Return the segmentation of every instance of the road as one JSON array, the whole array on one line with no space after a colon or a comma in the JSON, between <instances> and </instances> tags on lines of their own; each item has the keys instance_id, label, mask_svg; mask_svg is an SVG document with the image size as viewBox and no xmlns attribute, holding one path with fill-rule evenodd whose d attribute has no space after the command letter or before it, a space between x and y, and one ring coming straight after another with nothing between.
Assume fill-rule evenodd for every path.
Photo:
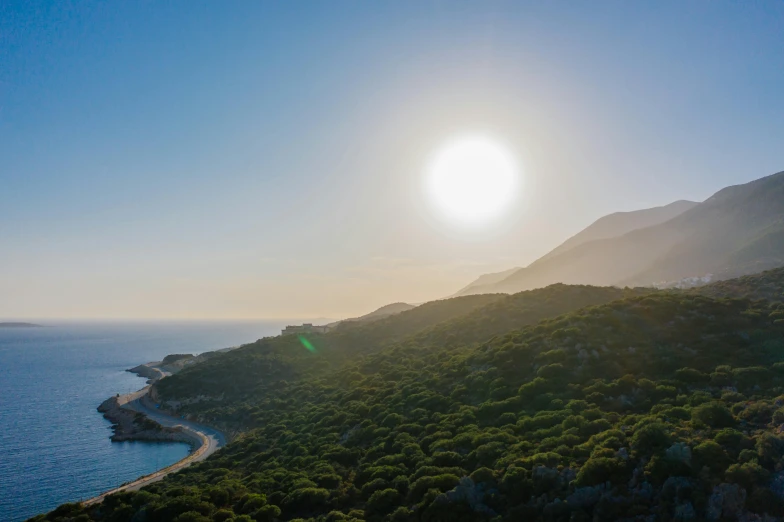
<instances>
[{"instance_id":1,"label":"road","mask_svg":"<svg viewBox=\"0 0 784 522\"><path fill-rule=\"evenodd\" d=\"M180 426L193 440L196 445L194 451L183 459L167 467L101 494L91 499L82 502L83 505L92 505L101 503L106 496L123 491L135 491L145 486L161 480L166 476L182 469L193 463L202 461L226 444L225 436L219 431L200 424L169 415L156 409L151 403L148 394L150 385L139 391L120 397L119 401L122 407L142 413L164 426L171 427Z\"/></svg>"}]
</instances>

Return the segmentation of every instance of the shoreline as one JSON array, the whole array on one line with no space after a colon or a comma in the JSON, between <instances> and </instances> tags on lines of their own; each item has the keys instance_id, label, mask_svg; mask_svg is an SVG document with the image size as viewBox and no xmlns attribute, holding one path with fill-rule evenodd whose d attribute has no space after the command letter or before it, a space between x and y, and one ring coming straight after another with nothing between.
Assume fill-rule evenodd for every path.
<instances>
[{"instance_id":1,"label":"shoreline","mask_svg":"<svg viewBox=\"0 0 784 522\"><path fill-rule=\"evenodd\" d=\"M196 462L202 461L226 444L226 437L221 431L200 424L170 415L157 409L149 394L153 383L172 374L156 366L158 363L148 363L126 370L147 379L147 385L141 389L125 395L117 395L106 400L97 408L112 424L113 434L110 439L114 442L137 440L151 442L183 442L191 445L191 452L184 458L166 467L101 493L94 497L80 502L84 507L99 504L109 495L124 491L134 491L153 483Z\"/></svg>"}]
</instances>

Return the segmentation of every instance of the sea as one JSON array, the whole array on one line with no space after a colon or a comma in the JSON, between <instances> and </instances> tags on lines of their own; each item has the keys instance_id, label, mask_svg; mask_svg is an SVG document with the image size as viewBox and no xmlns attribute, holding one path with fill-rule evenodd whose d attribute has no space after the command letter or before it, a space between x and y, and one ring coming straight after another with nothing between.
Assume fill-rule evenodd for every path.
<instances>
[{"instance_id":1,"label":"sea","mask_svg":"<svg viewBox=\"0 0 784 522\"><path fill-rule=\"evenodd\" d=\"M110 442L111 426L95 409L106 397L143 388L145 380L124 370L146 362L157 361L172 353L197 353L241 345L266 336L278 334L287 321L266 321L190 322L45 322L42 328L0 328L0 519L9 522L18 522L53 509L63 503L87 499L116 486L170 465L188 454L190 448L183 443Z\"/></svg>"}]
</instances>

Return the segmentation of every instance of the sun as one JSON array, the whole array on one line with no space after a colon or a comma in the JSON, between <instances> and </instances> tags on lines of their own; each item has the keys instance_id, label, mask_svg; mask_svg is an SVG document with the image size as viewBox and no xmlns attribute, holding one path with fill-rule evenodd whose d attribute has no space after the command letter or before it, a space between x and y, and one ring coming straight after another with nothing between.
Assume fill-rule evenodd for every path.
<instances>
[{"instance_id":1,"label":"sun","mask_svg":"<svg viewBox=\"0 0 784 522\"><path fill-rule=\"evenodd\" d=\"M499 143L485 136L465 136L450 141L435 152L427 167L425 182L425 191L442 218L453 223L466 226L480 226L496 220L508 210L516 197L520 183L516 161L512 154Z\"/></svg>"}]
</instances>

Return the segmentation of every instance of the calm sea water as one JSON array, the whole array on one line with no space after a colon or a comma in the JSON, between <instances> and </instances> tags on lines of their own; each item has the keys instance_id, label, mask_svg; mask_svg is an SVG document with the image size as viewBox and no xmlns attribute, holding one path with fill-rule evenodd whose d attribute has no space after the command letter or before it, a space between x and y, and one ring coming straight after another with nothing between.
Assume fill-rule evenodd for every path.
<instances>
[{"instance_id":1,"label":"calm sea water","mask_svg":"<svg viewBox=\"0 0 784 522\"><path fill-rule=\"evenodd\" d=\"M110 395L136 390L144 386L144 380L124 370L145 362L160 360L169 353L197 353L237 345L280 332L282 322L250 322L108 323L48 323L46 328L24 329L0 328L0 515L3 521L15 522L48 511L61 504L91 497L115 486L164 467L184 457L189 451L188 445L175 443L110 442L110 425L95 408Z\"/></svg>"}]
</instances>

